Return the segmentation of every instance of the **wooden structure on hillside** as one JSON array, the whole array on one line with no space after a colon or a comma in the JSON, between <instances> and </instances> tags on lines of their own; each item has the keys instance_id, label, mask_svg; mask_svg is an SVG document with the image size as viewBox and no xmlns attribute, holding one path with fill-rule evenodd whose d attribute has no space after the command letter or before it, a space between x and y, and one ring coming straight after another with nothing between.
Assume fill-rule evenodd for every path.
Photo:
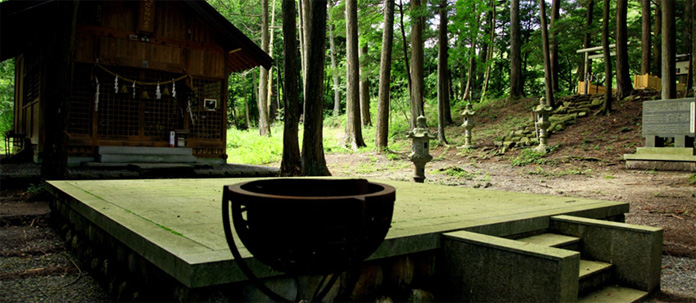
<instances>
[{"instance_id":1,"label":"wooden structure on hillside","mask_svg":"<svg viewBox=\"0 0 696 303\"><path fill-rule=\"evenodd\" d=\"M227 100L227 83L229 74L258 66L270 67L272 59L204 0L159 1L141 0L137 1L81 1L77 15L75 65L68 131L70 136L69 157L93 157L98 146L170 147L170 134L174 131L179 136L187 136L185 144L197 158L226 159ZM47 19L56 0L39 1L8 1L0 3L2 38L0 60L16 57L16 79L14 132L24 134L40 155L45 139L45 129L52 126L45 125L44 96L51 93L45 90L45 63L51 56L45 46L45 24L35 21Z\"/></svg>"}]
</instances>

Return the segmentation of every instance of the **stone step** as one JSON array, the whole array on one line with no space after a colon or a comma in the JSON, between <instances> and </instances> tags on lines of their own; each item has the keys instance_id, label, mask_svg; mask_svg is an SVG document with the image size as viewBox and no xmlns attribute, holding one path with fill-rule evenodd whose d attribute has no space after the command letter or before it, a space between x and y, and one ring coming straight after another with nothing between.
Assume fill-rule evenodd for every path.
<instances>
[{"instance_id":1,"label":"stone step","mask_svg":"<svg viewBox=\"0 0 696 303\"><path fill-rule=\"evenodd\" d=\"M97 150L97 161L104 163L191 163L196 162L196 158L192 154L192 148L149 147L117 146L99 146Z\"/></svg>"},{"instance_id":2,"label":"stone step","mask_svg":"<svg viewBox=\"0 0 696 303\"><path fill-rule=\"evenodd\" d=\"M191 155L171 155L133 154L102 154L97 157L100 162L111 163L191 163L196 162L196 158Z\"/></svg>"},{"instance_id":3,"label":"stone step","mask_svg":"<svg viewBox=\"0 0 696 303\"><path fill-rule=\"evenodd\" d=\"M131 155L182 155L180 156L192 155L192 148L176 147L177 148L167 147L148 147L126 146L100 146L96 148L98 154L108 154Z\"/></svg>"},{"instance_id":4,"label":"stone step","mask_svg":"<svg viewBox=\"0 0 696 303\"><path fill-rule=\"evenodd\" d=\"M579 247L580 238L574 237L551 233L542 234L519 239L517 239L518 241L551 247L561 248L571 250L577 251Z\"/></svg>"},{"instance_id":5,"label":"stone step","mask_svg":"<svg viewBox=\"0 0 696 303\"><path fill-rule=\"evenodd\" d=\"M578 292L580 296L584 295L608 285L606 284L611 281L613 273L613 265L609 263L585 260L581 259L579 263L579 281Z\"/></svg>"},{"instance_id":6,"label":"stone step","mask_svg":"<svg viewBox=\"0 0 696 303\"><path fill-rule=\"evenodd\" d=\"M617 286L608 286L606 287L579 298L578 303L606 303L627 302L627 303L640 301L648 295L648 292Z\"/></svg>"}]
</instances>

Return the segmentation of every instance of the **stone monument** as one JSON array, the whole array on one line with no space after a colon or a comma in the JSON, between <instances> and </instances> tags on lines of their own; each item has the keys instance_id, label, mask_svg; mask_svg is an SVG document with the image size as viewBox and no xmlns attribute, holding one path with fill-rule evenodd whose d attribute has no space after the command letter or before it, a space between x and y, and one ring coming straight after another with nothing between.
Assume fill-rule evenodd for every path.
<instances>
[{"instance_id":1,"label":"stone monument","mask_svg":"<svg viewBox=\"0 0 696 303\"><path fill-rule=\"evenodd\" d=\"M425 178L424 171L425 164L434 158L429 153L429 141L437 138L437 134L431 134L427 128L426 119L424 116L419 116L417 119L415 128L409 132L408 137L412 139L412 153L409 154L409 159L415 164L414 182L423 183Z\"/></svg>"},{"instance_id":2,"label":"stone monument","mask_svg":"<svg viewBox=\"0 0 696 303\"><path fill-rule=\"evenodd\" d=\"M474 117L475 113L472 107L470 99L461 115L465 118L462 125L465 131L465 138L464 136L465 141L464 145L459 148L469 149L474 148L472 141L472 136L471 131L475 125L473 117Z\"/></svg>"},{"instance_id":3,"label":"stone monument","mask_svg":"<svg viewBox=\"0 0 696 303\"><path fill-rule=\"evenodd\" d=\"M539 141L539 145L533 149L536 151L546 153L548 150L547 142L548 132L548 128L550 125L549 114L553 109L549 106L548 106L544 97L542 97L538 106L533 109L533 111L536 115L535 128L536 126Z\"/></svg>"},{"instance_id":4,"label":"stone monument","mask_svg":"<svg viewBox=\"0 0 696 303\"><path fill-rule=\"evenodd\" d=\"M642 134L646 141L645 147L638 147L635 154L625 154L624 159L628 168L645 169L696 171L696 143L694 139L696 134L696 100L692 97L682 99L643 101Z\"/></svg>"}]
</instances>

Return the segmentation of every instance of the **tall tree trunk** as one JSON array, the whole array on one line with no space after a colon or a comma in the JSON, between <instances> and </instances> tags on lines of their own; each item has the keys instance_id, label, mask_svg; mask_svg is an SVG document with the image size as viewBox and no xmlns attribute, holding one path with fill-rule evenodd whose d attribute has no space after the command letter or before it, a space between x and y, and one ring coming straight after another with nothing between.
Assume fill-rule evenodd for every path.
<instances>
[{"instance_id":1,"label":"tall tree trunk","mask_svg":"<svg viewBox=\"0 0 696 303\"><path fill-rule=\"evenodd\" d=\"M384 8L384 28L383 32L380 65L380 71L377 114L376 129L376 138L375 142L376 146L379 151L385 151L388 145L389 114L390 108L390 92L391 70L391 55L393 43L394 10L395 0L386 0Z\"/></svg>"},{"instance_id":2,"label":"tall tree trunk","mask_svg":"<svg viewBox=\"0 0 696 303\"><path fill-rule=\"evenodd\" d=\"M474 4L473 10L476 15L476 23L473 27L472 36L470 37L471 45L469 53L468 78L465 89L464 96L463 100L471 100L472 96L472 89L476 80L476 45L477 41L478 29L480 25L480 14L477 9L475 3Z\"/></svg>"},{"instance_id":3,"label":"tall tree trunk","mask_svg":"<svg viewBox=\"0 0 696 303\"><path fill-rule=\"evenodd\" d=\"M628 49L627 26L627 12L628 0L617 0L616 3L617 6L616 11L616 65L617 95L617 99L621 100L629 96L633 90L629 67Z\"/></svg>"},{"instance_id":4,"label":"tall tree trunk","mask_svg":"<svg viewBox=\"0 0 696 303\"><path fill-rule=\"evenodd\" d=\"M246 77L247 72L243 72L242 75L242 83L244 99L245 112L246 122L246 126L248 129L251 125L249 113L249 109L247 92Z\"/></svg>"},{"instance_id":5,"label":"tall tree trunk","mask_svg":"<svg viewBox=\"0 0 696 303\"><path fill-rule=\"evenodd\" d=\"M484 101L486 94L488 90L491 72L493 63L492 61L494 49L493 47L495 39L495 33L496 25L495 27L496 19L496 10L495 12L496 4L496 0L490 0L491 10L488 18L488 22L490 27L488 31L489 35L489 40L488 42L490 45L486 60L486 71L484 76L484 80L482 92L480 102Z\"/></svg>"},{"instance_id":6,"label":"tall tree trunk","mask_svg":"<svg viewBox=\"0 0 696 303\"><path fill-rule=\"evenodd\" d=\"M304 129L302 147L302 175L309 176L320 176L331 175L327 167L323 147L323 106L324 88L323 84L326 41L326 20L327 2L324 0L313 0L311 8L311 22L309 31L308 46L308 61L306 106Z\"/></svg>"},{"instance_id":7,"label":"tall tree trunk","mask_svg":"<svg viewBox=\"0 0 696 303\"><path fill-rule=\"evenodd\" d=\"M400 0L399 4L400 14L400 24L402 36L403 47L404 63L406 68L408 88L410 98L412 99L412 79L410 71L410 66L409 62L410 62L408 55L408 45L406 39L404 19L403 2Z\"/></svg>"},{"instance_id":8,"label":"tall tree trunk","mask_svg":"<svg viewBox=\"0 0 696 303\"><path fill-rule=\"evenodd\" d=\"M587 10L585 28L584 41L583 48L587 48L591 47L591 36L590 29L592 25L593 21L594 0L587 0ZM578 75L578 81L586 81L586 75L589 75L591 72L591 60L587 59L586 61L583 57L583 63L579 68Z\"/></svg>"},{"instance_id":9,"label":"tall tree trunk","mask_svg":"<svg viewBox=\"0 0 696 303\"><path fill-rule=\"evenodd\" d=\"M447 80L446 82L447 86L447 92L449 93L449 97L446 100L446 102L444 108L444 113L445 121L449 124L454 124L451 113L451 100L454 99L454 91L452 85L452 74L450 69L448 67L446 76Z\"/></svg>"},{"instance_id":10,"label":"tall tree trunk","mask_svg":"<svg viewBox=\"0 0 696 303\"><path fill-rule=\"evenodd\" d=\"M653 2L655 5L655 11L654 38L656 42L652 43L653 49L653 58L652 69L654 70L653 75L661 75L662 67L662 47L661 49L662 41L662 15L661 11L662 9L661 0L656 0Z\"/></svg>"},{"instance_id":11,"label":"tall tree trunk","mask_svg":"<svg viewBox=\"0 0 696 303\"><path fill-rule=\"evenodd\" d=\"M370 83L367 74L364 70L368 63L368 45L366 42L365 45L360 48L360 58L360 62L360 71L359 88L360 98L361 120L363 126L372 126L372 123L370 115L370 94L369 89Z\"/></svg>"},{"instance_id":12,"label":"tall tree trunk","mask_svg":"<svg viewBox=\"0 0 696 303\"><path fill-rule=\"evenodd\" d=\"M555 106L553 87L552 72L551 68L548 34L546 14L546 9L545 0L539 0L540 7L542 40L542 44L544 63L545 87L546 104L552 107L556 107Z\"/></svg>"},{"instance_id":13,"label":"tall tree trunk","mask_svg":"<svg viewBox=\"0 0 696 303\"><path fill-rule=\"evenodd\" d=\"M309 52L308 47L309 32L310 20L310 5L309 0L300 0L298 5L300 5L300 11L299 9L301 24L301 37L304 42L304 51L301 53L303 62L302 67L303 65L303 88L306 87L307 83L308 57ZM304 98L306 99L306 95Z\"/></svg>"},{"instance_id":14,"label":"tall tree trunk","mask_svg":"<svg viewBox=\"0 0 696 303\"><path fill-rule=\"evenodd\" d=\"M49 31L43 41L46 45L43 49L51 50L44 58L45 88L47 92L43 105L43 114L46 126L45 130L46 136L44 143L43 156L41 168L41 175L44 180L63 180L68 179L68 147L69 143L68 126L68 121L70 113L70 103L73 79L75 51L76 47L76 24L79 1L57 1L55 7L52 23L47 29Z\"/></svg>"},{"instance_id":15,"label":"tall tree trunk","mask_svg":"<svg viewBox=\"0 0 696 303\"><path fill-rule=\"evenodd\" d=\"M442 0L440 7L440 21L438 41L438 61L437 65L438 69L438 88L437 92L438 98L438 140L440 144L447 144L447 140L445 136L445 126L447 122L445 118L445 108L449 98L448 83L447 79L448 69L448 51L447 24L448 20L447 11L448 9L447 0Z\"/></svg>"},{"instance_id":16,"label":"tall tree trunk","mask_svg":"<svg viewBox=\"0 0 696 303\"><path fill-rule=\"evenodd\" d=\"M424 48L422 35L423 33L425 21L421 11L422 7L421 0L411 0L411 7L413 14L411 38L411 77L412 81L411 92L411 128L416 127L416 118L421 115L424 115L423 107L424 97Z\"/></svg>"},{"instance_id":17,"label":"tall tree trunk","mask_svg":"<svg viewBox=\"0 0 696 303\"><path fill-rule=\"evenodd\" d=\"M278 110L274 106L273 100L275 97L273 93L273 76L274 66L270 66L272 67L268 70L268 81L267 104L267 111L269 118L269 125L275 118L275 110ZM271 13L271 18L269 32L270 37L269 40L269 49L268 53L271 58L273 58L273 46L274 36L275 16L275 8L276 0L272 0Z\"/></svg>"},{"instance_id":18,"label":"tall tree trunk","mask_svg":"<svg viewBox=\"0 0 696 303\"><path fill-rule=\"evenodd\" d=\"M467 81L465 81L466 77L466 70L464 66L460 64L459 68L460 76L459 86L460 90L460 99L464 100L465 93L466 89L466 85ZM460 34L460 41L463 41L463 39Z\"/></svg>"},{"instance_id":19,"label":"tall tree trunk","mask_svg":"<svg viewBox=\"0 0 696 303\"><path fill-rule=\"evenodd\" d=\"M692 28L691 24L693 23L694 15L693 4L694 0L687 0L686 3L684 17L684 30L683 35L685 38L683 40L686 45L685 46L686 53L690 53L692 58L694 57L694 53L696 49L692 47L693 42L692 35ZM689 63L689 68L687 78L685 85L685 97L692 85L693 76L694 70L694 66Z\"/></svg>"},{"instance_id":20,"label":"tall tree trunk","mask_svg":"<svg viewBox=\"0 0 696 303\"><path fill-rule=\"evenodd\" d=\"M696 18L692 15L692 51L691 62L692 80L694 92L694 95L696 95L696 75L694 75L696 72ZM692 1L692 14L696 13L696 1Z\"/></svg>"},{"instance_id":21,"label":"tall tree trunk","mask_svg":"<svg viewBox=\"0 0 696 303\"><path fill-rule=\"evenodd\" d=\"M259 86L258 110L259 114L259 135L264 136L271 136L270 125L268 110L268 71L264 66L260 67ZM264 52L268 52L269 48L268 0L262 0L261 29L261 47Z\"/></svg>"},{"instance_id":22,"label":"tall tree trunk","mask_svg":"<svg viewBox=\"0 0 696 303\"><path fill-rule=\"evenodd\" d=\"M642 25L641 42L641 75L650 74L651 37L651 17L650 6L651 0L641 0L642 9L641 10Z\"/></svg>"},{"instance_id":23,"label":"tall tree trunk","mask_svg":"<svg viewBox=\"0 0 696 303\"><path fill-rule=\"evenodd\" d=\"M335 29L332 20L331 14L328 14L329 30L329 38L330 52L333 80L334 101L333 114L334 118L340 114L340 90L339 92L340 84L337 61L337 55L334 36L334 31Z\"/></svg>"},{"instance_id":24,"label":"tall tree trunk","mask_svg":"<svg viewBox=\"0 0 696 303\"><path fill-rule=\"evenodd\" d=\"M360 118L359 81L358 39L357 10L357 0L346 0L346 6L345 10L346 18L346 27L347 77L346 93L347 99L346 119L345 140L345 144L350 146L354 151L361 147L366 146L362 136L362 130Z\"/></svg>"},{"instance_id":25,"label":"tall tree trunk","mask_svg":"<svg viewBox=\"0 0 696 303\"><path fill-rule=\"evenodd\" d=\"M283 152L280 169L280 176L297 176L301 174L302 170L302 159L300 154L298 134L299 112L299 93L297 51L297 42L295 0L282 0L283 22L283 37L284 49L283 56L284 60L283 65L283 70L285 71L283 100L285 107L283 142Z\"/></svg>"},{"instance_id":26,"label":"tall tree trunk","mask_svg":"<svg viewBox=\"0 0 696 303\"><path fill-rule=\"evenodd\" d=\"M521 42L520 23L519 0L511 0L510 19L510 62L511 66L510 71L510 97L513 99L518 99L524 96L523 89L521 55Z\"/></svg>"},{"instance_id":27,"label":"tall tree trunk","mask_svg":"<svg viewBox=\"0 0 696 303\"><path fill-rule=\"evenodd\" d=\"M602 25L602 43L604 60L605 70L605 91L604 102L602 107L600 111L608 116L610 114L612 106L612 74L611 57L609 45L609 22L610 0L604 0L603 18Z\"/></svg>"},{"instance_id":28,"label":"tall tree trunk","mask_svg":"<svg viewBox=\"0 0 696 303\"><path fill-rule=\"evenodd\" d=\"M552 0L551 17L549 37L549 52L550 59L552 80L553 90L554 93L559 92L559 75L560 71L558 53L558 40L556 36L557 28L557 23L560 18L560 4L561 0Z\"/></svg>"},{"instance_id":29,"label":"tall tree trunk","mask_svg":"<svg viewBox=\"0 0 696 303\"><path fill-rule=\"evenodd\" d=\"M676 37L674 0L662 0L661 4L662 14L662 72L661 76L662 84L662 99L675 99L677 94L676 87Z\"/></svg>"}]
</instances>

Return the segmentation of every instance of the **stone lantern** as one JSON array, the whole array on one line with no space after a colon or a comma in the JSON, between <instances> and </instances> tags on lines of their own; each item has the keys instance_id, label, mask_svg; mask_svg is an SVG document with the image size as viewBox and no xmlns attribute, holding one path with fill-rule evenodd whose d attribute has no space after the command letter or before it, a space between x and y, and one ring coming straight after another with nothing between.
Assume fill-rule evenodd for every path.
<instances>
[{"instance_id":1,"label":"stone lantern","mask_svg":"<svg viewBox=\"0 0 696 303\"><path fill-rule=\"evenodd\" d=\"M437 138L437 135L429 133L426 123L426 118L423 116L419 116L416 123L416 127L408 133L408 137L412 139L412 152L409 156L409 159L414 163L415 167L414 182L423 183L425 178L424 169L426 163L432 160L433 157L429 154L429 141Z\"/></svg>"},{"instance_id":2,"label":"stone lantern","mask_svg":"<svg viewBox=\"0 0 696 303\"><path fill-rule=\"evenodd\" d=\"M461 148L469 149L475 147L472 143L472 138L471 131L475 125L473 117L474 117L475 113L472 107L470 99L461 115L465 118L462 125L465 131L465 143Z\"/></svg>"},{"instance_id":3,"label":"stone lantern","mask_svg":"<svg viewBox=\"0 0 696 303\"><path fill-rule=\"evenodd\" d=\"M533 109L536 117L535 125L538 131L539 145L533 150L544 153L548 151L547 141L548 133L548 128L550 125L549 118L549 114L553 109L549 106L548 106L544 97L542 97L538 106Z\"/></svg>"}]
</instances>

